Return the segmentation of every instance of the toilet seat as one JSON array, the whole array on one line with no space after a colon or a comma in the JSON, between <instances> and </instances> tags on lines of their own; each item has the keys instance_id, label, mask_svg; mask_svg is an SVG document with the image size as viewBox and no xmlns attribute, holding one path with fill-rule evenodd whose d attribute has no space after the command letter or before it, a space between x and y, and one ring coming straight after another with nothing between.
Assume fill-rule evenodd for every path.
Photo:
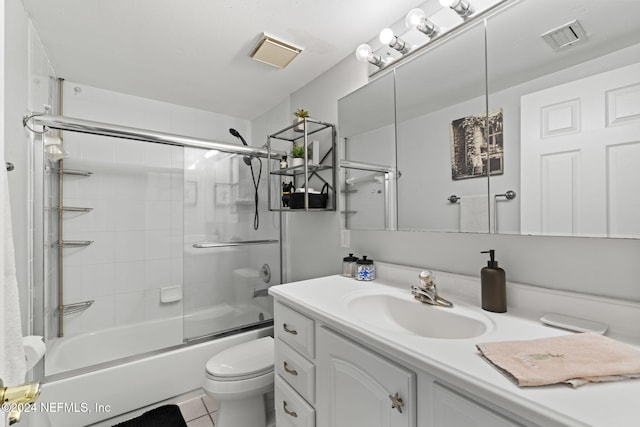
<instances>
[{"instance_id":1,"label":"toilet seat","mask_svg":"<svg viewBox=\"0 0 640 427\"><path fill-rule=\"evenodd\" d=\"M273 372L274 366L274 339L269 336L237 345L223 351L212 357L206 364L206 372L207 378L216 381L235 381L259 377Z\"/></svg>"}]
</instances>

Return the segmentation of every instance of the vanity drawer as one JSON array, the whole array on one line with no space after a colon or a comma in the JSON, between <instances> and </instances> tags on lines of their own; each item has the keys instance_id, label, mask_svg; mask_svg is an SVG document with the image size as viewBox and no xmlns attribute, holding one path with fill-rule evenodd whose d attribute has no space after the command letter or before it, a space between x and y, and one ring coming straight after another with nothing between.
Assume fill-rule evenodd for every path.
<instances>
[{"instance_id":1,"label":"vanity drawer","mask_svg":"<svg viewBox=\"0 0 640 427\"><path fill-rule=\"evenodd\" d=\"M315 401L315 365L309 361L289 346L280 340L276 340L275 367L278 374L304 398L312 405Z\"/></svg>"},{"instance_id":2,"label":"vanity drawer","mask_svg":"<svg viewBox=\"0 0 640 427\"><path fill-rule=\"evenodd\" d=\"M275 336L288 344L296 350L312 359L315 354L315 340L314 321L299 313L277 302L274 308L274 322Z\"/></svg>"},{"instance_id":3,"label":"vanity drawer","mask_svg":"<svg viewBox=\"0 0 640 427\"><path fill-rule=\"evenodd\" d=\"M315 410L308 404L277 374L275 377L275 402L276 424L279 427L315 427Z\"/></svg>"}]
</instances>

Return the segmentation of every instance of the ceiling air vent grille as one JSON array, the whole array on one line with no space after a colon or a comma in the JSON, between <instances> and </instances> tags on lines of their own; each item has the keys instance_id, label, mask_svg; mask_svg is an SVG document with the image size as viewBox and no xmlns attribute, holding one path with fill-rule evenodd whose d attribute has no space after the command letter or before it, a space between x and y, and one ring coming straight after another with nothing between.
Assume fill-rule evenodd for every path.
<instances>
[{"instance_id":1,"label":"ceiling air vent grille","mask_svg":"<svg viewBox=\"0 0 640 427\"><path fill-rule=\"evenodd\" d=\"M577 20L574 20L557 28L540 35L554 50L557 50L580 43L586 40L587 36L585 31L581 25Z\"/></svg>"}]
</instances>

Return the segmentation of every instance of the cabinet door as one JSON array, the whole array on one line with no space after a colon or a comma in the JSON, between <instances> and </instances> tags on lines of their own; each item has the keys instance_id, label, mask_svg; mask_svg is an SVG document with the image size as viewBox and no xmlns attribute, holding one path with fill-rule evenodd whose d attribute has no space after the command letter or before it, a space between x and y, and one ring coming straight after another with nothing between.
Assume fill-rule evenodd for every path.
<instances>
[{"instance_id":1,"label":"cabinet door","mask_svg":"<svg viewBox=\"0 0 640 427\"><path fill-rule=\"evenodd\" d=\"M416 423L415 396L416 396L415 374L359 345L324 328L319 328L317 336L316 361L317 373L316 406L317 426L325 427L414 427Z\"/></svg>"},{"instance_id":2,"label":"cabinet door","mask_svg":"<svg viewBox=\"0 0 640 427\"><path fill-rule=\"evenodd\" d=\"M483 406L438 384L434 384L434 425L440 427L458 427L463 426L486 427L522 427L522 425L499 414L494 412Z\"/></svg>"}]
</instances>

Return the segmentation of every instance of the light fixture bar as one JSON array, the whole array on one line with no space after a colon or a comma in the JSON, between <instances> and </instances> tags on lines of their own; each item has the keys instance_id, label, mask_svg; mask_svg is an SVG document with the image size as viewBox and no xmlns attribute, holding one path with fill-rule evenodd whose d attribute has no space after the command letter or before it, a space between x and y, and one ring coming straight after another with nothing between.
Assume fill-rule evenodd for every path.
<instances>
[{"instance_id":1,"label":"light fixture bar","mask_svg":"<svg viewBox=\"0 0 640 427\"><path fill-rule=\"evenodd\" d=\"M449 7L454 11L461 17L466 20L475 12L475 9L468 0L440 0L440 4L445 7Z\"/></svg>"}]
</instances>

